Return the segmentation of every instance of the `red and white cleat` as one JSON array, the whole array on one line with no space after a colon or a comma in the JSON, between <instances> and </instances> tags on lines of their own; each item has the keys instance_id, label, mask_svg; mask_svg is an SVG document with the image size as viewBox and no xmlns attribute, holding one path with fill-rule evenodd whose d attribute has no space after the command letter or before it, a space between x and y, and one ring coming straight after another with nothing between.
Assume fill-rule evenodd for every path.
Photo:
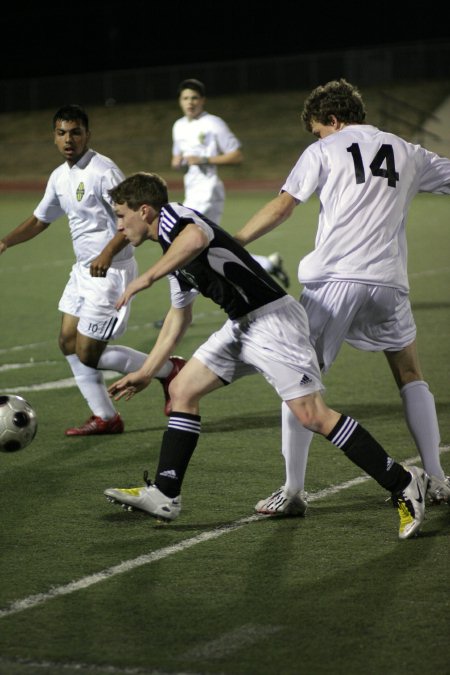
<instances>
[{"instance_id":1,"label":"red and white cleat","mask_svg":"<svg viewBox=\"0 0 450 675\"><path fill-rule=\"evenodd\" d=\"M82 426L70 428L65 431L65 436L81 436L124 433L124 424L119 412L113 418L106 420L96 416L91 416Z\"/></svg>"}]
</instances>

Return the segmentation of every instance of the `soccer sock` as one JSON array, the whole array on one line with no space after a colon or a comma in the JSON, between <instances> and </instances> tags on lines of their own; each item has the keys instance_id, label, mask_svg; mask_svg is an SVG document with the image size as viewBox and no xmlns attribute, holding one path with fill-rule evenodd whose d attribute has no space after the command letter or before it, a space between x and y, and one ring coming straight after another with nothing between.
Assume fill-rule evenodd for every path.
<instances>
[{"instance_id":1,"label":"soccer sock","mask_svg":"<svg viewBox=\"0 0 450 675\"><path fill-rule=\"evenodd\" d=\"M126 346L120 345L107 345L100 358L98 364L98 368L105 370L114 370L118 372L126 374L136 371L141 368L148 355ZM154 376L157 379L164 379L172 372L173 364L169 359Z\"/></svg>"},{"instance_id":2,"label":"soccer sock","mask_svg":"<svg viewBox=\"0 0 450 675\"><path fill-rule=\"evenodd\" d=\"M167 496L172 498L180 495L182 482L190 460L197 444L201 428L201 416L192 414L180 412L172 412L169 418L168 427L163 436L158 466L155 478L155 485Z\"/></svg>"},{"instance_id":3,"label":"soccer sock","mask_svg":"<svg viewBox=\"0 0 450 675\"><path fill-rule=\"evenodd\" d=\"M108 394L104 381L103 374L98 370L85 365L81 362L76 354L66 355L66 357L78 387L86 401L93 415L97 416L105 420L111 419L116 415L116 411Z\"/></svg>"},{"instance_id":4,"label":"soccer sock","mask_svg":"<svg viewBox=\"0 0 450 675\"><path fill-rule=\"evenodd\" d=\"M286 478L285 485L285 489L288 494L294 494L300 490L304 490L306 468L307 464L309 448L314 434L299 423L296 417L292 412L287 404L284 401L281 408L282 420L282 452L285 462Z\"/></svg>"},{"instance_id":5,"label":"soccer sock","mask_svg":"<svg viewBox=\"0 0 450 675\"><path fill-rule=\"evenodd\" d=\"M400 391L406 423L418 449L425 471L430 475L443 479L445 475L441 466L439 453L440 435L434 397L430 391L427 383L423 381L414 381L403 386Z\"/></svg>"},{"instance_id":6,"label":"soccer sock","mask_svg":"<svg viewBox=\"0 0 450 675\"><path fill-rule=\"evenodd\" d=\"M410 473L388 455L379 443L355 420L343 414L332 431L326 438L345 453L348 458L373 478L383 487L390 492L397 492L403 490L409 483L411 479Z\"/></svg>"}]
</instances>

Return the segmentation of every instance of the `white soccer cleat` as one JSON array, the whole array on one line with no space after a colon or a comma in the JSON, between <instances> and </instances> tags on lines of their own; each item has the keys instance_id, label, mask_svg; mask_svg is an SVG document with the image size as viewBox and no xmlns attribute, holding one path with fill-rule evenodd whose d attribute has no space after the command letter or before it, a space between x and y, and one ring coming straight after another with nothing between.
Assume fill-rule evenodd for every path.
<instances>
[{"instance_id":1,"label":"white soccer cleat","mask_svg":"<svg viewBox=\"0 0 450 675\"><path fill-rule=\"evenodd\" d=\"M433 475L430 475L427 490L427 498L430 504L439 505L442 503L450 504L450 476L445 476L444 479L440 479Z\"/></svg>"},{"instance_id":2,"label":"white soccer cleat","mask_svg":"<svg viewBox=\"0 0 450 675\"><path fill-rule=\"evenodd\" d=\"M413 536L418 533L423 522L425 513L425 499L428 481L428 477L424 470L413 466L407 469L411 476L411 482L400 492L392 494L392 502L397 509L400 517L399 538L404 540Z\"/></svg>"},{"instance_id":3,"label":"white soccer cleat","mask_svg":"<svg viewBox=\"0 0 450 675\"><path fill-rule=\"evenodd\" d=\"M292 495L288 494L285 490L285 486L283 486L271 494L268 498L258 501L255 507L255 511L260 514L274 516L305 516L307 508L307 493L302 490L297 492Z\"/></svg>"},{"instance_id":4,"label":"white soccer cleat","mask_svg":"<svg viewBox=\"0 0 450 675\"><path fill-rule=\"evenodd\" d=\"M104 494L110 502L122 505L125 509L130 510L137 509L143 511L156 518L165 521L171 521L179 516L181 509L181 495L174 498L166 497L155 485L151 484L146 486L133 488L110 488L104 491Z\"/></svg>"}]
</instances>

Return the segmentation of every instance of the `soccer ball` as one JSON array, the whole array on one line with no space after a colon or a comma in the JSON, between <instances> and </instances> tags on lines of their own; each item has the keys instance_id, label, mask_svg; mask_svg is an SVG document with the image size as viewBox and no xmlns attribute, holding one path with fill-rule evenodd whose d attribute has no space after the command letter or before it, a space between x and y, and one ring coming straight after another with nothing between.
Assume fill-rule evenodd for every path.
<instances>
[{"instance_id":1,"label":"soccer ball","mask_svg":"<svg viewBox=\"0 0 450 675\"><path fill-rule=\"evenodd\" d=\"M0 450L6 452L16 451L24 448L29 445L36 435L37 429L37 417L35 411L25 399L19 396L9 395L0 395Z\"/></svg>"}]
</instances>

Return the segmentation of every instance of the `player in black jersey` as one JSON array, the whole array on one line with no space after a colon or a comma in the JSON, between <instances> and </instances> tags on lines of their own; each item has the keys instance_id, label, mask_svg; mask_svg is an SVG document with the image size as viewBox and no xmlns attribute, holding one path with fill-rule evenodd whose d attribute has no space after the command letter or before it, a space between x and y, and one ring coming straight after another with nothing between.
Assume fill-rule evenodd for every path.
<instances>
[{"instance_id":1,"label":"player in black jersey","mask_svg":"<svg viewBox=\"0 0 450 675\"><path fill-rule=\"evenodd\" d=\"M166 360L192 320L192 304L198 293L208 297L224 309L229 319L194 354L170 385L172 408L167 430L164 434L154 483L148 481L146 486L129 489L108 488L104 493L110 500L140 509L159 519L174 520L181 511L181 487L186 470L200 434L199 402L203 396L245 375L261 372L304 427L324 436L343 451L349 458L392 494L400 515L399 538L406 539L418 531L424 519L424 497L428 476L415 466L407 470L391 458L370 434L353 419L329 408L320 393L323 389L317 358L309 340L309 329L305 311L298 301L286 293L232 236L198 212L177 203L169 203L166 184L160 175L140 172L131 176L110 191L118 221L118 228L135 247L147 240L159 242L164 254L152 267L128 285L117 306L122 307L136 294L168 275L171 289L171 306L154 346L141 368L109 386L110 396L127 400L148 386L158 369ZM294 505L298 513L307 509L300 497Z\"/></svg>"}]
</instances>

